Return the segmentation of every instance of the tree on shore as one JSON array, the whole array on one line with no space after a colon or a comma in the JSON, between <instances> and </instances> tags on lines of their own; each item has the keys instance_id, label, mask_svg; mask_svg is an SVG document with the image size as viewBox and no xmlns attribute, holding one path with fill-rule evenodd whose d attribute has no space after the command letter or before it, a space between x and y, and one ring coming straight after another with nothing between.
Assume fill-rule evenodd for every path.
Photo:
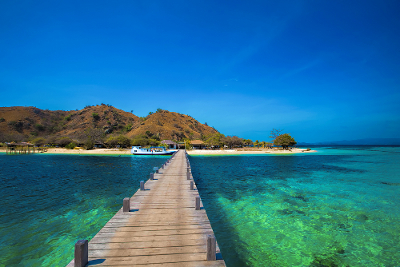
<instances>
[{"instance_id":1,"label":"tree on shore","mask_svg":"<svg viewBox=\"0 0 400 267\"><path fill-rule=\"evenodd\" d=\"M275 138L274 143L274 145L278 146L282 146L283 149L287 149L291 146L293 146L297 144L297 143L294 139L294 138L289 135L291 134L284 133L286 134L282 134Z\"/></svg>"},{"instance_id":2,"label":"tree on shore","mask_svg":"<svg viewBox=\"0 0 400 267\"><path fill-rule=\"evenodd\" d=\"M280 136L283 131L284 130L278 129L273 128L271 132L271 134L270 138L275 140L276 138Z\"/></svg>"},{"instance_id":3,"label":"tree on shore","mask_svg":"<svg viewBox=\"0 0 400 267\"><path fill-rule=\"evenodd\" d=\"M223 137L221 140L223 144L228 146L229 148L236 147L242 147L243 145L243 139L236 136L225 136L227 137Z\"/></svg>"},{"instance_id":4,"label":"tree on shore","mask_svg":"<svg viewBox=\"0 0 400 267\"><path fill-rule=\"evenodd\" d=\"M260 145L259 139L258 141L257 139L254 143L254 147L255 146L258 148Z\"/></svg>"},{"instance_id":5,"label":"tree on shore","mask_svg":"<svg viewBox=\"0 0 400 267\"><path fill-rule=\"evenodd\" d=\"M247 139L243 140L243 142L245 146L249 146L253 144L253 141L250 139Z\"/></svg>"},{"instance_id":6,"label":"tree on shore","mask_svg":"<svg viewBox=\"0 0 400 267\"><path fill-rule=\"evenodd\" d=\"M93 149L96 142L102 142L105 136L104 132L101 129L97 128L90 128L86 130L85 129L84 135L86 138L85 146L87 150Z\"/></svg>"},{"instance_id":7,"label":"tree on shore","mask_svg":"<svg viewBox=\"0 0 400 267\"><path fill-rule=\"evenodd\" d=\"M219 133L214 133L216 134L212 134L206 137L206 142L205 140L206 145L216 147L222 147L223 145L222 139L225 137L224 135Z\"/></svg>"}]
</instances>

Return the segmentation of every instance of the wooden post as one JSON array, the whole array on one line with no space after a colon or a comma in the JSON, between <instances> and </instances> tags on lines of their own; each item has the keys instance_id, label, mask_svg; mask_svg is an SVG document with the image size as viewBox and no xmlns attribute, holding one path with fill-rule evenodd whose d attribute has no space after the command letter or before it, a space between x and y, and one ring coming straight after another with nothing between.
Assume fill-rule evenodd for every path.
<instances>
[{"instance_id":1,"label":"wooden post","mask_svg":"<svg viewBox=\"0 0 400 267\"><path fill-rule=\"evenodd\" d=\"M190 190L194 190L194 184L192 180L190 183Z\"/></svg>"},{"instance_id":2,"label":"wooden post","mask_svg":"<svg viewBox=\"0 0 400 267\"><path fill-rule=\"evenodd\" d=\"M155 172L155 173L159 173L159 172L158 168Z\"/></svg>"},{"instance_id":3,"label":"wooden post","mask_svg":"<svg viewBox=\"0 0 400 267\"><path fill-rule=\"evenodd\" d=\"M150 180L154 180L154 174L152 173L150 173Z\"/></svg>"},{"instance_id":4,"label":"wooden post","mask_svg":"<svg viewBox=\"0 0 400 267\"><path fill-rule=\"evenodd\" d=\"M144 181L140 181L140 190L143 191L145 190L144 183Z\"/></svg>"},{"instance_id":5,"label":"wooden post","mask_svg":"<svg viewBox=\"0 0 400 267\"><path fill-rule=\"evenodd\" d=\"M190 177L190 172L187 172L187 180L188 180L192 179Z\"/></svg>"},{"instance_id":6,"label":"wooden post","mask_svg":"<svg viewBox=\"0 0 400 267\"><path fill-rule=\"evenodd\" d=\"M75 267L85 267L88 263L88 241L86 240L78 240L75 245L74 264Z\"/></svg>"},{"instance_id":7,"label":"wooden post","mask_svg":"<svg viewBox=\"0 0 400 267\"><path fill-rule=\"evenodd\" d=\"M130 212L130 198L124 198L123 201L123 212Z\"/></svg>"},{"instance_id":8,"label":"wooden post","mask_svg":"<svg viewBox=\"0 0 400 267\"><path fill-rule=\"evenodd\" d=\"M216 241L215 236L211 235L208 235L207 238L207 261L215 261L216 259Z\"/></svg>"},{"instance_id":9,"label":"wooden post","mask_svg":"<svg viewBox=\"0 0 400 267\"><path fill-rule=\"evenodd\" d=\"M200 210L200 198L198 195L195 199L195 208L196 210Z\"/></svg>"}]
</instances>

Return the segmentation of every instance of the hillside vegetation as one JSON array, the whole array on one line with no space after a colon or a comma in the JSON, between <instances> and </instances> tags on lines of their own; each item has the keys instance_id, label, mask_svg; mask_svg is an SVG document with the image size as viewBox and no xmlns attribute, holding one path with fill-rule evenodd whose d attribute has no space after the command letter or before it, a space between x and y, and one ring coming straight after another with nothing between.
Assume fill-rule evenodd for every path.
<instances>
[{"instance_id":1,"label":"hillside vegetation","mask_svg":"<svg viewBox=\"0 0 400 267\"><path fill-rule=\"evenodd\" d=\"M57 111L43 110L33 107L0 107L0 142L20 141L24 141L47 138L52 140L62 138L79 142L86 142L89 136L94 142L107 141L105 140L124 136L131 139L146 139L163 140L167 139L179 141L186 139L200 139L212 134L219 133L215 129L199 122L190 116L186 115L159 109L155 113L150 112L148 116L144 117L139 117L131 113L121 110L109 105L102 104L94 106L88 106L81 110L69 111Z\"/></svg>"}]
</instances>

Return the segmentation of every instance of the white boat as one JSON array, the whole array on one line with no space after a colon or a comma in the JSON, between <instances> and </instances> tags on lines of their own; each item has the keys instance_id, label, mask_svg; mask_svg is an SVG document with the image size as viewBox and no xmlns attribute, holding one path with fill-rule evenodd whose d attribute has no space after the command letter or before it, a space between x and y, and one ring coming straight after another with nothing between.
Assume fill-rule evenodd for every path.
<instances>
[{"instance_id":1,"label":"white boat","mask_svg":"<svg viewBox=\"0 0 400 267\"><path fill-rule=\"evenodd\" d=\"M141 148L141 146L132 146L131 153L134 155L171 155L176 151L166 151L165 147L155 147L145 148Z\"/></svg>"}]
</instances>

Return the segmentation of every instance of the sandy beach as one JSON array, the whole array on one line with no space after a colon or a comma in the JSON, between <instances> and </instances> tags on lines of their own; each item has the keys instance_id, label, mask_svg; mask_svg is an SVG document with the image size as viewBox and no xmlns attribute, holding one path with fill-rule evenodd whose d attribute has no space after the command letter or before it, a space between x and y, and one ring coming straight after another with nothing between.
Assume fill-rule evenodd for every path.
<instances>
[{"instance_id":1,"label":"sandy beach","mask_svg":"<svg viewBox=\"0 0 400 267\"><path fill-rule=\"evenodd\" d=\"M246 150L242 149L237 149L215 150L192 150L188 151L189 156L190 155L231 155L252 154L256 155L263 154L286 154L305 153L309 153L316 152L316 150L309 150L308 152L306 148L294 148L289 150L275 149L250 149Z\"/></svg>"},{"instance_id":2,"label":"sandy beach","mask_svg":"<svg viewBox=\"0 0 400 267\"><path fill-rule=\"evenodd\" d=\"M130 149L111 149L99 148L91 150L80 149L76 149L56 148L48 148L46 153L45 151L43 154L72 154L99 155L130 155ZM0 152L7 152L3 148Z\"/></svg>"},{"instance_id":3,"label":"sandy beach","mask_svg":"<svg viewBox=\"0 0 400 267\"><path fill-rule=\"evenodd\" d=\"M307 151L305 148L294 148L290 150L274 149L236 149L214 150L191 150L187 151L189 155L231 155L252 154L256 155L263 154L286 154L305 153L309 153L316 152L316 150L311 150ZM130 155L130 149L115 149L97 148L92 150L78 149L54 148L50 148L44 153L49 154L66 154L99 155ZM0 151L5 153L5 149L1 149Z\"/></svg>"}]
</instances>

